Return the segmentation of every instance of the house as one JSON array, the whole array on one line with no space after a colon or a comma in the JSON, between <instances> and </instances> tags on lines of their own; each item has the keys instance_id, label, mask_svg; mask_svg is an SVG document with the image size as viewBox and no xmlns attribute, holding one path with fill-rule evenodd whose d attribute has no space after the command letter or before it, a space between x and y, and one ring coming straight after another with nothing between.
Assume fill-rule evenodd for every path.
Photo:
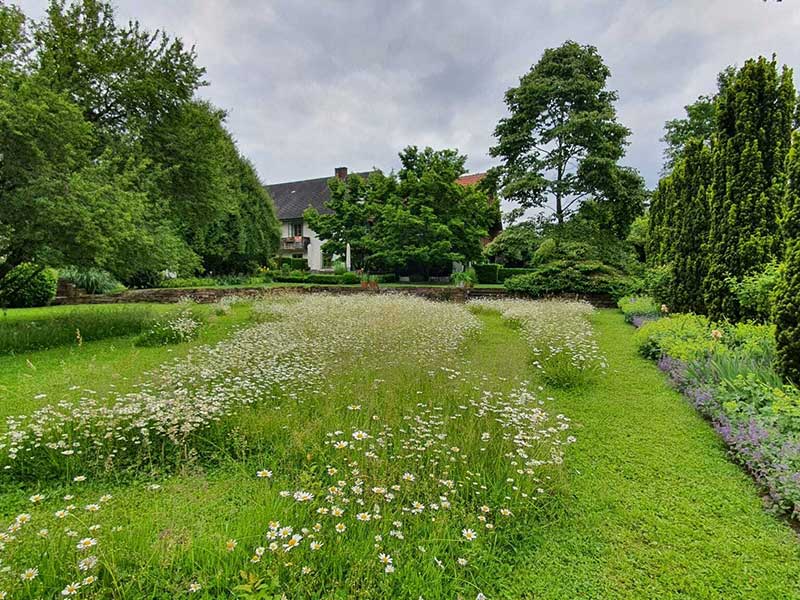
<instances>
[{"instance_id":1,"label":"house","mask_svg":"<svg viewBox=\"0 0 800 600\"><path fill-rule=\"evenodd\" d=\"M324 205L330 200L329 177L274 184L265 186L273 200L276 210L276 215L281 225L281 237L279 251L281 256L307 259L310 270L319 271L331 268L334 257L325 256L322 251L322 242L303 219L303 213L307 208L312 207L322 214L330 214L332 211ZM456 181L461 185L475 185L486 175L484 173L463 176ZM343 180L348 177L348 167L339 167L334 170L334 176ZM347 256L343 257L349 270L350 266L349 246ZM354 174L366 178L370 172L363 172ZM492 230L492 238L499 232Z\"/></svg>"}]
</instances>

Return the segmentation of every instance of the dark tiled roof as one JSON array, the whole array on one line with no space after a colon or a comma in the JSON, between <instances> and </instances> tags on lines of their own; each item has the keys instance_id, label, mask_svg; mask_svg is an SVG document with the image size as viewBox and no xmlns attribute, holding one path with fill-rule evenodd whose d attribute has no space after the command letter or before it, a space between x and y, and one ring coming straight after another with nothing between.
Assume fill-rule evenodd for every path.
<instances>
[{"instance_id":1,"label":"dark tiled roof","mask_svg":"<svg viewBox=\"0 0 800 600\"><path fill-rule=\"evenodd\" d=\"M330 200L330 190L327 183L332 177L321 178L274 184L265 186L273 200L276 208L276 215L279 220L301 219L304 211L311 206L316 209L322 214L328 214L332 212L323 205ZM369 175L369 172L355 174L365 178Z\"/></svg>"}]
</instances>

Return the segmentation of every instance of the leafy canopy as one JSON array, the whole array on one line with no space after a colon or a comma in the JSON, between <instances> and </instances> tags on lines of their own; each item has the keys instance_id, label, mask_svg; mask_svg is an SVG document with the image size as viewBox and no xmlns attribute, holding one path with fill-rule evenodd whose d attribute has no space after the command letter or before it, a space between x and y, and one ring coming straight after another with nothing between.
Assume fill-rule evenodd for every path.
<instances>
[{"instance_id":1,"label":"leafy canopy","mask_svg":"<svg viewBox=\"0 0 800 600\"><path fill-rule=\"evenodd\" d=\"M518 204L522 211L530 208L551 207L557 223L563 223L569 215L577 209L583 198L592 197L613 202L621 191L627 191L627 182L621 185L620 179L628 179L628 174L618 174L617 162L624 154L624 147L630 131L617 122L614 103L617 99L617 92L605 89L610 72L595 48L569 41L559 47L546 50L540 60L520 80L520 84L506 92L505 99L510 115L500 120L495 131L497 143L489 153L501 160L501 165L491 171L492 179L503 197Z\"/></svg>"},{"instance_id":2,"label":"leafy canopy","mask_svg":"<svg viewBox=\"0 0 800 600\"><path fill-rule=\"evenodd\" d=\"M349 242L353 264L357 267L375 270L392 270L429 275L434 272L448 272L452 261L475 261L482 255L482 238L487 236L488 229L499 218L497 202L488 202L486 193L473 186L461 186L455 181L464 174L466 157L453 150L418 149L412 145L400 153L401 170L387 175L375 170L366 180L351 175L346 182L336 179L330 180L331 200L326 206L334 213L322 215L313 209L306 210L305 217L311 227L325 242L323 249L327 252L343 255Z\"/></svg>"}]
</instances>

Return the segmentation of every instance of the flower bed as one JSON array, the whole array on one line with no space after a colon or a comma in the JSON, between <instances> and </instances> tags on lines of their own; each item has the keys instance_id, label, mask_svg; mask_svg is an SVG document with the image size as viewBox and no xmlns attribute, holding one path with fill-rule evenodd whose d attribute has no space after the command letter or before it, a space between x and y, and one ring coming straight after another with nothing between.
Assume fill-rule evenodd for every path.
<instances>
[{"instance_id":1,"label":"flower bed","mask_svg":"<svg viewBox=\"0 0 800 600\"><path fill-rule=\"evenodd\" d=\"M701 316L680 314L645 323L638 329L636 337L640 352L646 357L657 359L659 368L667 374L670 380L711 423L728 446L732 458L748 471L765 492L765 499L770 508L795 520L800 518L800 390L793 386L784 384L773 368L775 352L773 327L748 324L715 324Z\"/></svg>"}]
</instances>

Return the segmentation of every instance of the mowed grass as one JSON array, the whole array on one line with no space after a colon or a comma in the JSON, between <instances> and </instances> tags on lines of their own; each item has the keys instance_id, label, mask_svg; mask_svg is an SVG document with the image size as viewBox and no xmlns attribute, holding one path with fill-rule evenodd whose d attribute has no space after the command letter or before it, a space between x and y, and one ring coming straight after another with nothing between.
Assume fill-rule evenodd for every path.
<instances>
[{"instance_id":1,"label":"mowed grass","mask_svg":"<svg viewBox=\"0 0 800 600\"><path fill-rule=\"evenodd\" d=\"M594 322L601 347L609 361L609 373L590 387L556 393L559 408L575 420L579 443L572 446L567 456L570 498L557 522L541 531L534 531L524 564L505 588L507 598L556 599L569 598L800 599L800 545L796 534L785 522L765 513L758 490L748 476L726 458L726 450L713 430L678 393L667 388L664 377L653 364L637 355L632 339L633 330L617 311L605 310L598 312Z\"/></svg>"},{"instance_id":2,"label":"mowed grass","mask_svg":"<svg viewBox=\"0 0 800 600\"><path fill-rule=\"evenodd\" d=\"M58 347L40 351L0 356L0 429L7 416L29 413L42 406L62 400L75 400L87 394L102 396L112 391L129 392L151 370L166 362L183 355L195 346L220 341L249 319L249 307L236 305L228 316L215 316L208 307L200 306L196 308L207 313L207 322L202 328L198 338L190 342L171 346L137 347L133 345L133 335ZM65 314L75 310L85 313L108 311L109 307L97 304L77 307L56 307L8 310L6 318L11 320L44 319ZM151 305L146 307L158 314L176 310L174 305ZM129 305L131 309L138 310L138 305Z\"/></svg>"},{"instance_id":3,"label":"mowed grass","mask_svg":"<svg viewBox=\"0 0 800 600\"><path fill-rule=\"evenodd\" d=\"M600 347L610 363L608 373L587 386L563 391L547 389L549 410L568 414L579 441L568 449L564 481L558 484L559 494L509 547L497 547L498 557L480 577L487 598L527 599L606 598L662 599L800 598L800 543L789 525L765 512L753 482L726 458L725 450L713 431L677 393L669 389L656 366L636 355L631 330L617 311L599 311L594 319ZM165 479L157 492L136 481L118 485L88 483L82 494L111 492L116 499L100 515L105 527L122 526L117 546L125 549L115 565L118 580L114 598L177 597L186 594L186 581L175 575L200 569L237 576L243 557L221 551L226 539L233 538L250 547L264 530L264 517L280 512L280 503L253 475L256 469L276 464L269 452L269 439L276 435L292 436L295 455L285 460L315 460L310 442L324 432L333 411L324 404L297 409L290 415L253 408L242 415L240 427L262 451L233 456L214 464L187 464L185 472ZM480 314L484 330L467 344L454 369L471 374L466 377L440 375L421 385L406 366L388 363L373 372L342 373L329 395L334 401L379 406L413 390L423 391L421 400L456 396L480 389L480 374L507 383L507 392L518 379L534 378L530 354L518 333L493 313ZM74 383L83 386L88 377L96 388L105 385L131 386L151 369L187 347L139 349L128 343L105 348L97 341L92 353L40 352L27 356L32 363L46 366L38 385L54 394ZM247 315L237 311L207 327L198 344L225 337ZM28 489L9 488L0 497L0 506L7 519L27 508ZM421 571L418 586L437 598L443 590L426 588L434 578ZM64 361L61 382L48 383L60 355ZM48 496L67 492L44 488ZM5 371L0 370L0 386L6 383Z\"/></svg>"}]
</instances>

